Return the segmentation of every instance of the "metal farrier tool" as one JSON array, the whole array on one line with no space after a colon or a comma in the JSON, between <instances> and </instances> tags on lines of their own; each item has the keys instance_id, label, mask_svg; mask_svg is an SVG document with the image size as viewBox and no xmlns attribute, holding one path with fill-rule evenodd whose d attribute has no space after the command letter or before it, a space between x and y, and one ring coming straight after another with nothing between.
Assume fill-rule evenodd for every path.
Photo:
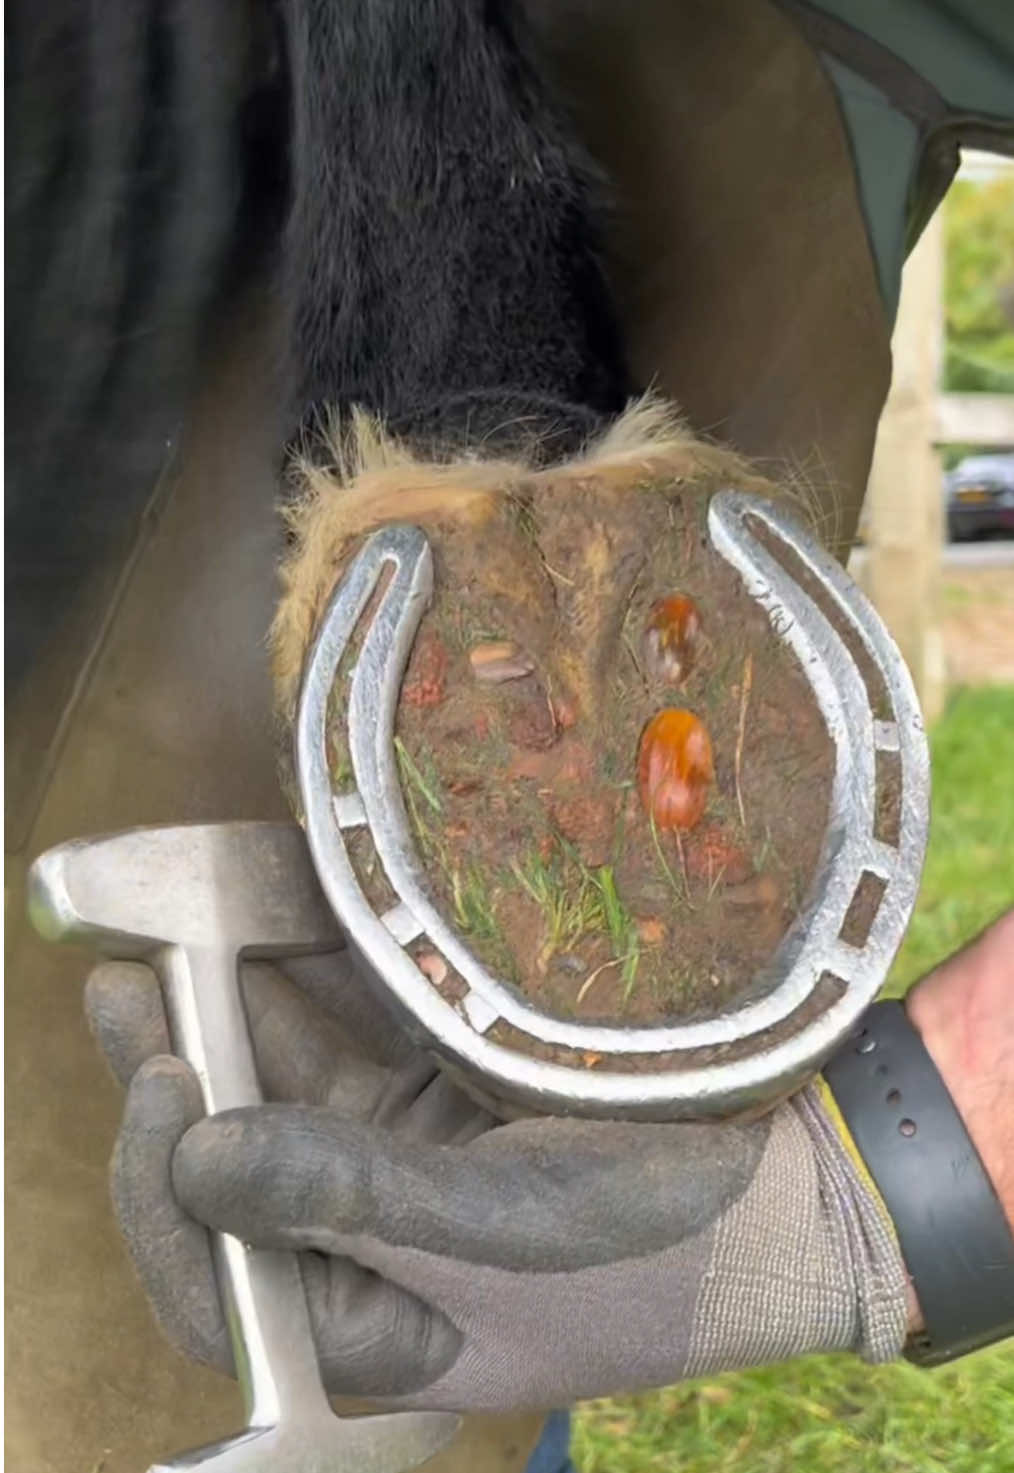
<instances>
[{"instance_id":1,"label":"metal farrier tool","mask_svg":"<svg viewBox=\"0 0 1014 1473\"><path fill-rule=\"evenodd\" d=\"M37 928L48 938L92 944L111 958L143 958L155 969L162 985L175 1052L195 1069L208 1113L261 1103L261 1096L239 984L240 959L330 950L341 944L341 933L317 883L303 835L296 825L238 822L136 830L65 844L39 857L30 874L29 907ZM240 1435L156 1465L151 1473L200 1468L205 1473L406 1473L454 1437L459 1420L450 1414L413 1412L344 1419L333 1414L320 1378L302 1280L295 1254L250 1248L231 1236L214 1235L215 1262L248 1422Z\"/></svg>"}]
</instances>

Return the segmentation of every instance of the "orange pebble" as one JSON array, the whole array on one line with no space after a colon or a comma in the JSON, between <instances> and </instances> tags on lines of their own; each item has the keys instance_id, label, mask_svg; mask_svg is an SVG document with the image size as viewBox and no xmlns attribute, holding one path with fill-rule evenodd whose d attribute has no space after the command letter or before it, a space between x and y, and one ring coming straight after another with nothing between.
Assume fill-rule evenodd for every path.
<instances>
[{"instance_id":1,"label":"orange pebble","mask_svg":"<svg viewBox=\"0 0 1014 1473\"><path fill-rule=\"evenodd\" d=\"M685 680L696 662L697 650L701 632L701 620L697 605L688 595L677 593L656 602L650 610L644 636L644 654L649 673L654 677L672 684L678 684Z\"/></svg>"},{"instance_id":2,"label":"orange pebble","mask_svg":"<svg viewBox=\"0 0 1014 1473\"><path fill-rule=\"evenodd\" d=\"M691 829L698 823L705 810L714 773L711 743L707 730L699 718L689 711L681 708L664 708L647 724L641 738L637 766L638 789L643 805L659 830Z\"/></svg>"}]
</instances>

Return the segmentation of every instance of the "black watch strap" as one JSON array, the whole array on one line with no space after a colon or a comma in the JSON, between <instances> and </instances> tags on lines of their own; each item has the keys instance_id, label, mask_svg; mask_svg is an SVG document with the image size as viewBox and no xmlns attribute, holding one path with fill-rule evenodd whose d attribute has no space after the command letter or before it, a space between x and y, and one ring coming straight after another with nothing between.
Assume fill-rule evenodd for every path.
<instances>
[{"instance_id":1,"label":"black watch strap","mask_svg":"<svg viewBox=\"0 0 1014 1473\"><path fill-rule=\"evenodd\" d=\"M894 1222L904 1260L916 1290L927 1329L911 1339L904 1353L917 1364L937 1365L1014 1333L1014 1238L994 1188L935 1065L900 1002L888 1001L871 1006L856 1032L823 1069L824 1077Z\"/></svg>"}]
</instances>

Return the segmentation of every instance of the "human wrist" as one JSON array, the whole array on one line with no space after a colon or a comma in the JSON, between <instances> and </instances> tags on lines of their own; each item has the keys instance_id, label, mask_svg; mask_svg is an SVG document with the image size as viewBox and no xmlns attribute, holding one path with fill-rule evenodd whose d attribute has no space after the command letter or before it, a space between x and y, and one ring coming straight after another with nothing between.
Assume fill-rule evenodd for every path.
<instances>
[{"instance_id":1,"label":"human wrist","mask_svg":"<svg viewBox=\"0 0 1014 1473\"><path fill-rule=\"evenodd\" d=\"M1014 1087L1014 1016L1010 1004L1014 916L1007 917L918 986L908 1004L886 1001L873 1006L850 1041L829 1060L823 1072L851 1142L892 1220L899 1248L915 1291L908 1299L909 1342L906 1354L921 1364L935 1365L1014 1333L1014 1235L1012 1231L1014 1128L1005 1105Z\"/></svg>"},{"instance_id":2,"label":"human wrist","mask_svg":"<svg viewBox=\"0 0 1014 1473\"><path fill-rule=\"evenodd\" d=\"M907 995L906 1010L946 1087L988 1175L1008 1221L1014 1232L1014 953L1014 909L962 951L932 972Z\"/></svg>"}]
</instances>

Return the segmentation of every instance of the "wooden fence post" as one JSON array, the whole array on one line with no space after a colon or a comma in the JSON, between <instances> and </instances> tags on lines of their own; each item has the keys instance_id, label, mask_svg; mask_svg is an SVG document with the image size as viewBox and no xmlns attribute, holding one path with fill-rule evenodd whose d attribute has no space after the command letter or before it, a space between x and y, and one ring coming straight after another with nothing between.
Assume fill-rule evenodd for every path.
<instances>
[{"instance_id":1,"label":"wooden fence post","mask_svg":"<svg viewBox=\"0 0 1014 1473\"><path fill-rule=\"evenodd\" d=\"M935 617L944 524L941 464L935 445L942 344L943 224L939 210L926 228L906 264L892 345L893 367L891 387L879 425L867 496L868 557L863 581L872 600L894 636L910 668L927 720L933 720L942 706L945 684L941 643Z\"/></svg>"}]
</instances>

